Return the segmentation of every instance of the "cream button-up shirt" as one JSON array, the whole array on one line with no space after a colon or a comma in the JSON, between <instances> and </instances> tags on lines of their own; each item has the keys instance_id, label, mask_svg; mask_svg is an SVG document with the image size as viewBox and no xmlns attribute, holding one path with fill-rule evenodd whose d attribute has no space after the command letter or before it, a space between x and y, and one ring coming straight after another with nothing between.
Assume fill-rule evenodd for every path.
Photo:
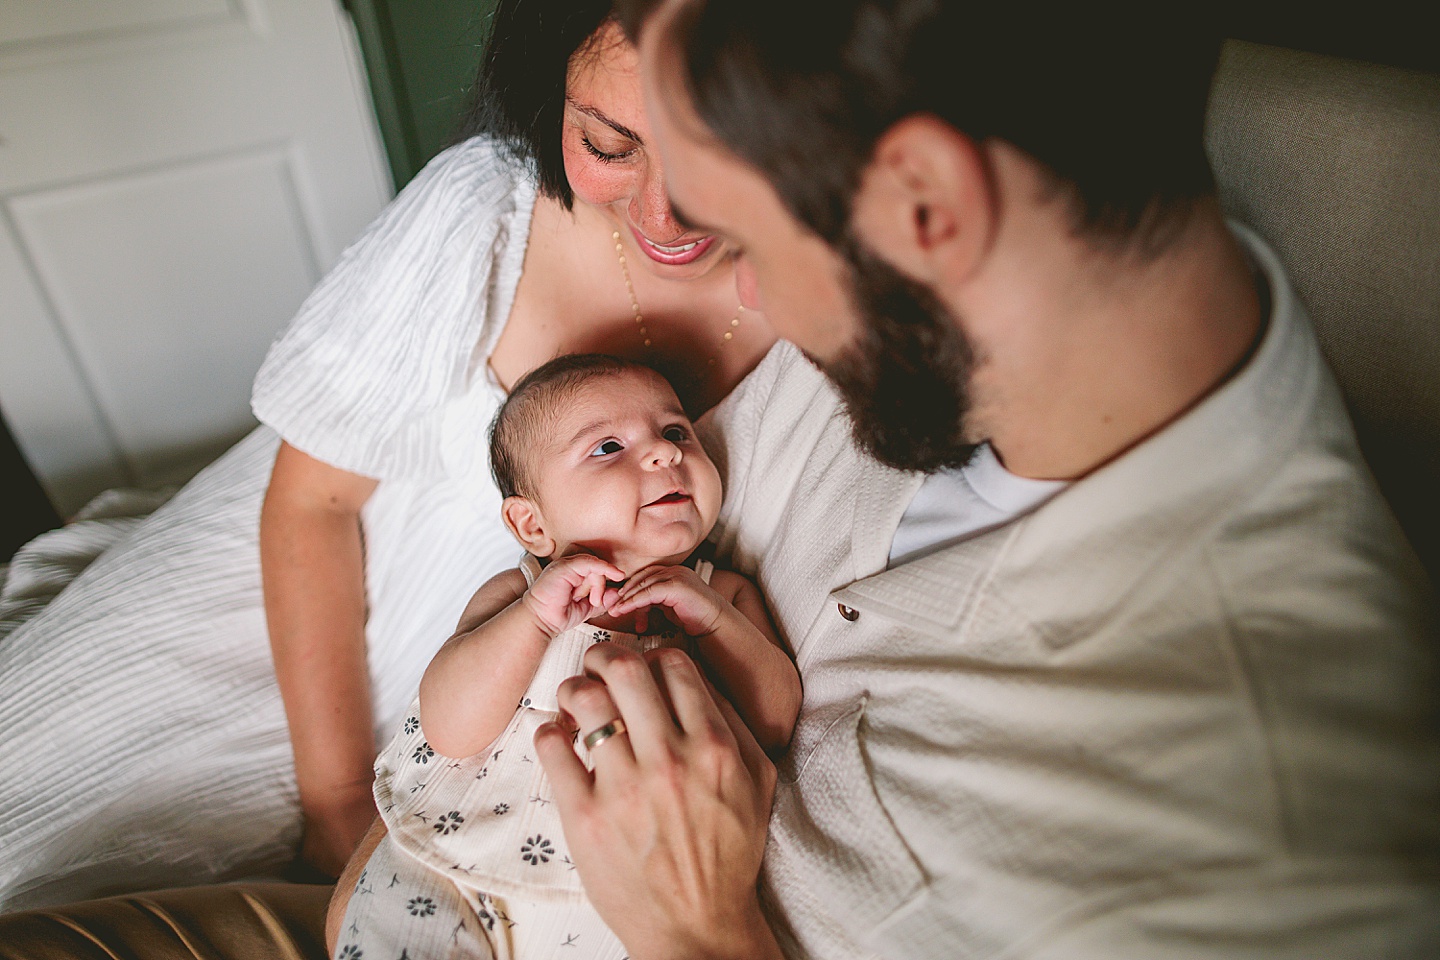
<instances>
[{"instance_id":1,"label":"cream button-up shirt","mask_svg":"<svg viewBox=\"0 0 1440 960\"><path fill-rule=\"evenodd\" d=\"M1258 350L1243 370L1162 431L1012 523L886 571L891 536L922 477L885 468L855 451L842 407L826 380L793 348L781 343L704 425L718 442L727 495L718 533L719 554L758 580L799 665L806 693L792 748L782 763L762 881L762 901L788 955L822 958L1440 957L1440 763L1435 724L1434 632L1427 581L1362 462L1342 400L1278 260L1256 236L1235 227L1272 289L1272 315Z\"/></svg>"}]
</instances>

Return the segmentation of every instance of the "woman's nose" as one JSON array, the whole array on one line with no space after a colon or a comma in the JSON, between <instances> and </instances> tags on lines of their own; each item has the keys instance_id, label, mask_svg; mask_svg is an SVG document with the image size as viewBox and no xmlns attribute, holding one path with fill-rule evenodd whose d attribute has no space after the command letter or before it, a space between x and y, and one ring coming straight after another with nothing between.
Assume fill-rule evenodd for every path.
<instances>
[{"instance_id":1,"label":"woman's nose","mask_svg":"<svg viewBox=\"0 0 1440 960\"><path fill-rule=\"evenodd\" d=\"M635 226L650 240L663 244L675 240L684 234L684 228L676 219L671 208L664 180L663 169L658 161L650 159L640 177L630 200L628 213Z\"/></svg>"}]
</instances>

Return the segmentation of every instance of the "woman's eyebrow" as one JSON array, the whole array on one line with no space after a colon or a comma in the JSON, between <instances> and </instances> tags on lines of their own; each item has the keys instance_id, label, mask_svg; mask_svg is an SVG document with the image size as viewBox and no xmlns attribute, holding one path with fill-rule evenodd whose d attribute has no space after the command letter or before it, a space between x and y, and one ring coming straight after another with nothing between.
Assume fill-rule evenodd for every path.
<instances>
[{"instance_id":1,"label":"woman's eyebrow","mask_svg":"<svg viewBox=\"0 0 1440 960\"><path fill-rule=\"evenodd\" d=\"M618 133L640 145L644 146L644 140L634 131L622 124L610 118L597 108L579 103L567 96L565 101L576 110L589 116L610 127Z\"/></svg>"}]
</instances>

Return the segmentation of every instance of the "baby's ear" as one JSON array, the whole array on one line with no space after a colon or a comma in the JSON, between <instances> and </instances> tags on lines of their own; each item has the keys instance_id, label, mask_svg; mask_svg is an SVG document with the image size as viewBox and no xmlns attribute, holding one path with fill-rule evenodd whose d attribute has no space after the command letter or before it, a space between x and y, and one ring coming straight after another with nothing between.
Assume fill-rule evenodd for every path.
<instances>
[{"instance_id":1,"label":"baby's ear","mask_svg":"<svg viewBox=\"0 0 1440 960\"><path fill-rule=\"evenodd\" d=\"M526 550L537 557L544 558L552 555L556 547L556 541L546 533L544 521L537 504L527 498L519 496L509 496L502 502L502 518L507 528Z\"/></svg>"}]
</instances>

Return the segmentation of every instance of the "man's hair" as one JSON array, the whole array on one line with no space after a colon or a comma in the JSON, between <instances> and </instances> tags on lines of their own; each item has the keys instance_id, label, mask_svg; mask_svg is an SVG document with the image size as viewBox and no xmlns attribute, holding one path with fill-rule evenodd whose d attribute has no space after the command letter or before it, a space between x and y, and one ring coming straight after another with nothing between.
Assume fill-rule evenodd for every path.
<instances>
[{"instance_id":1,"label":"man's hair","mask_svg":"<svg viewBox=\"0 0 1440 960\"><path fill-rule=\"evenodd\" d=\"M493 14L487 49L479 68L471 107L461 128L463 138L485 133L497 139L517 159L534 167L540 192L569 208L574 197L564 171L561 138L567 70L572 55L586 53L601 26L613 17L611 0L500 0Z\"/></svg>"},{"instance_id":2,"label":"man's hair","mask_svg":"<svg viewBox=\"0 0 1440 960\"><path fill-rule=\"evenodd\" d=\"M581 387L597 379L639 370L659 377L649 366L606 354L587 353L563 355L551 360L522 377L514 386L496 414L490 427L490 456L493 475L502 497L519 496L534 497L536 492L530 468L537 440L551 427L563 402L576 394Z\"/></svg>"},{"instance_id":3,"label":"man's hair","mask_svg":"<svg viewBox=\"0 0 1440 960\"><path fill-rule=\"evenodd\" d=\"M901 118L922 113L938 117L977 142L996 137L1022 150L1047 172L1051 193L1069 200L1076 232L1122 239L1145 233L1144 244L1159 243L1154 229L1185 215L1195 200L1213 194L1214 184L1202 144L1205 104L1221 41L1213 24L1131 11L1123 17L1105 5L1041 5L950 0L794 0L778 10L772 0L690 0L676 11L668 41L679 51L684 82L700 120L726 145L765 174L792 213L832 244L840 243L850 219L852 200L879 137ZM619 17L631 37L656 5L655 0L618 0Z\"/></svg>"}]
</instances>

